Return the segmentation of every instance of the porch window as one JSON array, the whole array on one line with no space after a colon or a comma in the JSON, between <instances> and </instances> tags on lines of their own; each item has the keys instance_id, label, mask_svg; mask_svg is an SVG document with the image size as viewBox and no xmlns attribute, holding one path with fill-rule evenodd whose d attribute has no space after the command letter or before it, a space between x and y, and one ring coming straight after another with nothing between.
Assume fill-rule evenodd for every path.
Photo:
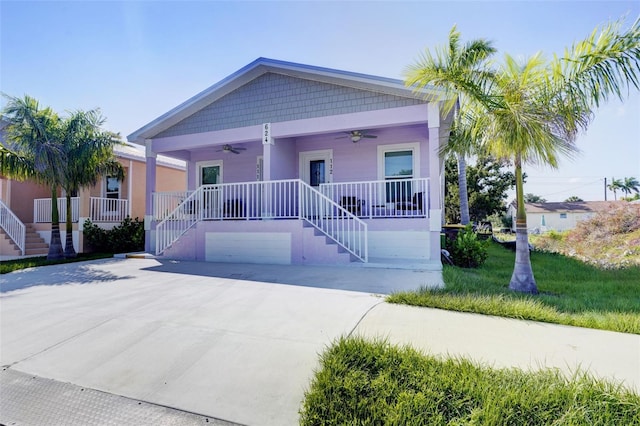
<instances>
[{"instance_id":1,"label":"porch window","mask_svg":"<svg viewBox=\"0 0 640 426\"><path fill-rule=\"evenodd\" d=\"M388 151L384 153L384 180L391 181L405 179L412 179L414 176L413 164L414 165L413 150L403 150L401 151ZM400 182L390 182L386 184L386 200L388 203L407 202L411 201L412 193L412 186L410 181L404 181Z\"/></svg>"},{"instance_id":2,"label":"porch window","mask_svg":"<svg viewBox=\"0 0 640 426\"><path fill-rule=\"evenodd\" d=\"M105 198L110 199L119 199L120 197L121 182L115 177L111 176L107 176L105 180L106 185L105 186Z\"/></svg>"}]
</instances>

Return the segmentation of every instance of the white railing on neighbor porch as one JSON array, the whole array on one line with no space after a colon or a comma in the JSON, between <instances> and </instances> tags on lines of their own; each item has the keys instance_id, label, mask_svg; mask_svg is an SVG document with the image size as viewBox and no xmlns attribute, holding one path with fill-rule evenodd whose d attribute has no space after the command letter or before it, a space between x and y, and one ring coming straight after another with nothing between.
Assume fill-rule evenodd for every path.
<instances>
[{"instance_id":1,"label":"white railing on neighbor porch","mask_svg":"<svg viewBox=\"0 0 640 426\"><path fill-rule=\"evenodd\" d=\"M52 220L52 205L51 198L43 198L41 199L34 199L34 223L50 223ZM59 218L59 222L63 224L66 220L66 197L61 197L57 199ZM77 222L79 217L79 197L71 197L72 215L72 222Z\"/></svg>"},{"instance_id":2,"label":"white railing on neighbor porch","mask_svg":"<svg viewBox=\"0 0 640 426\"><path fill-rule=\"evenodd\" d=\"M98 197L90 197L90 220L93 222L122 222L129 214L128 203L128 199L118 199Z\"/></svg>"},{"instance_id":3,"label":"white railing on neighbor porch","mask_svg":"<svg viewBox=\"0 0 640 426\"><path fill-rule=\"evenodd\" d=\"M114 199L98 197L90 197L90 220L94 222L120 222L126 218L129 214L128 206L128 200L124 199ZM51 198L34 199L34 223L50 223L52 219L51 214ZM58 199L59 222L63 224L66 220L66 198L62 197ZM79 218L79 197L71 197L72 215L72 222L78 222Z\"/></svg>"},{"instance_id":4,"label":"white railing on neighbor porch","mask_svg":"<svg viewBox=\"0 0 640 426\"><path fill-rule=\"evenodd\" d=\"M394 179L373 181L334 183L320 184L320 192L332 200L359 217L372 218L407 217L428 217L429 179L424 178L416 179Z\"/></svg>"},{"instance_id":5,"label":"white railing on neighbor porch","mask_svg":"<svg viewBox=\"0 0 640 426\"><path fill-rule=\"evenodd\" d=\"M26 227L14 213L0 200L0 226L4 231L20 250L22 255L25 255L26 237Z\"/></svg>"},{"instance_id":6,"label":"white railing on neighbor porch","mask_svg":"<svg viewBox=\"0 0 640 426\"><path fill-rule=\"evenodd\" d=\"M154 217L165 217L156 227L156 254L161 254L182 235L198 222L202 220L220 220L285 219L304 219L361 260L367 262L366 224L346 210L300 180L288 180L211 185L203 185L188 196L168 214L154 212ZM170 199L172 195L156 195L156 200ZM169 205L163 201L153 205Z\"/></svg>"}]
</instances>

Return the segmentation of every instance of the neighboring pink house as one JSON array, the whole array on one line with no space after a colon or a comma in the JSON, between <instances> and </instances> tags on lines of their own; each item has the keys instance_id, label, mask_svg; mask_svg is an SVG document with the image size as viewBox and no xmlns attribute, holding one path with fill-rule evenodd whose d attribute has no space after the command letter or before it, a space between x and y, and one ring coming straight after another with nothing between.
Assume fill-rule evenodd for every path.
<instances>
[{"instance_id":1,"label":"neighboring pink house","mask_svg":"<svg viewBox=\"0 0 640 426\"><path fill-rule=\"evenodd\" d=\"M410 263L440 270L440 235L442 219L442 163L437 152L447 141L451 116L443 117L435 90L412 91L398 80L260 58L129 135L128 140L145 146L147 158L146 250L165 257L206 261L286 264L383 263ZM158 153L186 161L188 189L184 194L163 193L154 183Z\"/></svg>"},{"instance_id":2,"label":"neighboring pink house","mask_svg":"<svg viewBox=\"0 0 640 426\"><path fill-rule=\"evenodd\" d=\"M87 218L107 230L119 224L126 216L144 218L145 206L145 183L146 177L144 152L135 146L123 145L114 149L117 158L125 170L125 179L121 182L109 177L104 177L98 185L80 192L77 197L72 197L72 211L74 248L80 253L85 251L82 235L82 225ZM49 188L28 181L20 182L0 176L0 260L26 255L47 254L51 231L51 193ZM186 187L186 179L184 162L175 159L162 157L154 164L157 168L156 185L166 191L183 191ZM65 238L66 200L60 192L58 202L60 215L62 240L64 245Z\"/></svg>"}]
</instances>

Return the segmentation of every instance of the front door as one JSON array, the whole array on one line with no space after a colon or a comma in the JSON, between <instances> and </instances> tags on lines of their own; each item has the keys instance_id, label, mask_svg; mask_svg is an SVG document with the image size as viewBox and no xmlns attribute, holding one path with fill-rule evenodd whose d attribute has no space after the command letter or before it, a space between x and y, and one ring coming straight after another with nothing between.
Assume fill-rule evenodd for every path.
<instances>
[{"instance_id":1,"label":"front door","mask_svg":"<svg viewBox=\"0 0 640 426\"><path fill-rule=\"evenodd\" d=\"M328 183L332 182L333 166L332 150L323 150L317 151L300 152L300 178L305 182L316 189L320 190L319 186L324 183Z\"/></svg>"},{"instance_id":2,"label":"front door","mask_svg":"<svg viewBox=\"0 0 640 426\"><path fill-rule=\"evenodd\" d=\"M221 214L221 202L220 198L221 194L220 188L212 185L217 185L222 183L222 161L217 161L197 162L198 182L198 186L204 186L202 193L202 197L203 219L210 219L219 218Z\"/></svg>"}]
</instances>

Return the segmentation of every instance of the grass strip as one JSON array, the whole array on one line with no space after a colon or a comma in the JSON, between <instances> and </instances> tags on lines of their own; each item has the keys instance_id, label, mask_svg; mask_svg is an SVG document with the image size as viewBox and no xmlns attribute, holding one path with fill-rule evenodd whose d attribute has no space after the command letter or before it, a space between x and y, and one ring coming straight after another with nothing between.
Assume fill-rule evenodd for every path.
<instances>
[{"instance_id":1,"label":"grass strip","mask_svg":"<svg viewBox=\"0 0 640 426\"><path fill-rule=\"evenodd\" d=\"M611 270L603 270L571 258L556 254L533 252L531 258L535 276L541 295L535 296L516 293L507 288L514 265L514 253L493 243L489 247L489 257L484 265L476 270L445 266L443 273L446 288L438 290L421 289L416 291L397 293L387 297L388 302L499 316L630 333L640 335L640 267Z\"/></svg>"},{"instance_id":2,"label":"grass strip","mask_svg":"<svg viewBox=\"0 0 640 426\"><path fill-rule=\"evenodd\" d=\"M112 253L92 253L88 254L80 254L75 258L55 260L47 260L46 256L40 257L34 257L24 258L0 262L0 274L5 274L14 271L34 267L69 263L108 258L114 257Z\"/></svg>"},{"instance_id":3,"label":"grass strip","mask_svg":"<svg viewBox=\"0 0 640 426\"><path fill-rule=\"evenodd\" d=\"M464 359L442 359L423 355L410 348L393 346L382 340L368 341L358 337L340 338L321 355L321 364L307 392L300 412L302 425L464 425L468 424L489 425L640 425L640 396L621 386L579 372L568 379L557 370L526 372L516 369L490 369Z\"/></svg>"}]
</instances>

